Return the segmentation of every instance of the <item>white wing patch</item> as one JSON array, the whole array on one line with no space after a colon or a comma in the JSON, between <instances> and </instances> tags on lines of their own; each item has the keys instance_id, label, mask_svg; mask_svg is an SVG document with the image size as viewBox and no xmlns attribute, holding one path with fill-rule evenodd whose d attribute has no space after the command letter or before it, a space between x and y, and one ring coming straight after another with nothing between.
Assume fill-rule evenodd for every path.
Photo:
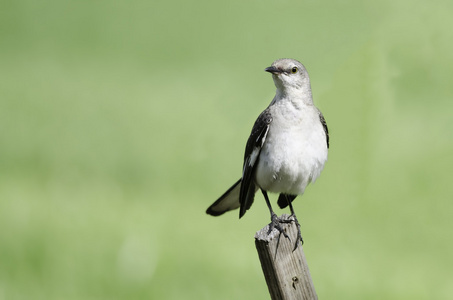
<instances>
[{"instance_id":1,"label":"white wing patch","mask_svg":"<svg viewBox=\"0 0 453 300\"><path fill-rule=\"evenodd\" d=\"M261 140L260 148L262 147L266 139L270 126L268 126L267 125L266 130ZM257 141L258 143L258 140Z\"/></svg>"},{"instance_id":2,"label":"white wing patch","mask_svg":"<svg viewBox=\"0 0 453 300\"><path fill-rule=\"evenodd\" d=\"M249 164L248 164L251 168L255 163L261 148L259 147L255 147L252 152L249 159Z\"/></svg>"},{"instance_id":3,"label":"white wing patch","mask_svg":"<svg viewBox=\"0 0 453 300\"><path fill-rule=\"evenodd\" d=\"M258 156L265 141L269 130L269 126L268 125L261 139L261 143L259 143L259 146L254 147L253 151L252 152L247 159L247 163L245 165L244 163L244 168L243 173L245 172L245 168L248 167L253 167L257 160ZM258 145L259 140L257 138L256 142Z\"/></svg>"}]
</instances>

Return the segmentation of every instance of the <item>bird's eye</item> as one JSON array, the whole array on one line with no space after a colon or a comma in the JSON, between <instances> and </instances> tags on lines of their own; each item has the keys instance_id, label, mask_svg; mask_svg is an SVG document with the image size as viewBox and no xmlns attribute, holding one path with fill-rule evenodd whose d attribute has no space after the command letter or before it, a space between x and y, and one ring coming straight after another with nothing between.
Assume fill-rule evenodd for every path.
<instances>
[{"instance_id":1,"label":"bird's eye","mask_svg":"<svg viewBox=\"0 0 453 300\"><path fill-rule=\"evenodd\" d=\"M291 70L291 71L293 74L297 73L298 69L297 67L293 67Z\"/></svg>"}]
</instances>

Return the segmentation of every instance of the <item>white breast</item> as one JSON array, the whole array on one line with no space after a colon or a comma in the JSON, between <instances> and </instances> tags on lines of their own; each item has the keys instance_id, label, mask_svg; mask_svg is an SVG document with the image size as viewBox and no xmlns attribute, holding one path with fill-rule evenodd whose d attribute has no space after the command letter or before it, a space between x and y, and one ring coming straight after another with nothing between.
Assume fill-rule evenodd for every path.
<instances>
[{"instance_id":1,"label":"white breast","mask_svg":"<svg viewBox=\"0 0 453 300\"><path fill-rule=\"evenodd\" d=\"M281 103L276 103L270 107L273 120L265 142L261 151L255 175L255 181L259 187L265 190L276 193L284 193L296 195L302 194L309 183L316 180L322 170L327 159L327 151L326 136L322 125L319 119L318 110L312 105L307 105L297 108L289 102L283 102Z\"/></svg>"}]
</instances>

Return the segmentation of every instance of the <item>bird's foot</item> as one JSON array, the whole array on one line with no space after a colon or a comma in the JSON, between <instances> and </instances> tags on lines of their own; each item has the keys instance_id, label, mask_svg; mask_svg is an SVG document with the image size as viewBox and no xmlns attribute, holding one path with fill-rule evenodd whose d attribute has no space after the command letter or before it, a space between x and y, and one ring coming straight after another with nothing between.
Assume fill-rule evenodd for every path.
<instances>
[{"instance_id":1,"label":"bird's foot","mask_svg":"<svg viewBox=\"0 0 453 300\"><path fill-rule=\"evenodd\" d=\"M295 244L293 250L294 251L296 250L299 244L299 240L302 245L303 245L304 242L302 237L300 227L301 227L299 222L295 214L291 214L288 221L292 222L296 222L295 223L297 227L297 236ZM292 219L292 220L289 219L293 218Z\"/></svg>"},{"instance_id":2,"label":"bird's foot","mask_svg":"<svg viewBox=\"0 0 453 300\"><path fill-rule=\"evenodd\" d=\"M293 220L285 220L280 218L274 213L272 213L271 218L271 222L269 225L268 235L272 232L274 228L278 230L280 234L282 234L288 239L291 241L290 237L287 234L280 224L283 224L293 222Z\"/></svg>"}]
</instances>

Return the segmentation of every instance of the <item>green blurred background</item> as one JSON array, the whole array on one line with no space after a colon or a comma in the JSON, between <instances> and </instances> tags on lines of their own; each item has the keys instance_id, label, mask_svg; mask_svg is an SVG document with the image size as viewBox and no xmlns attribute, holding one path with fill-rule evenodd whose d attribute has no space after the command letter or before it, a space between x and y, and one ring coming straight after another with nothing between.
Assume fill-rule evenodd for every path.
<instances>
[{"instance_id":1,"label":"green blurred background","mask_svg":"<svg viewBox=\"0 0 453 300\"><path fill-rule=\"evenodd\" d=\"M275 91L270 75L263 70L277 58L290 57L302 61L310 73L315 102L325 115L331 134L330 158L320 178L295 204L302 227L308 261L319 299L453 299L453 186L452 182L453 152L453 1L440 1L298 1L290 0L266 1L159 1L63 1L1 0L0 5L0 299L268 299L269 296L254 245L253 234L269 222L268 211L260 194L251 210L240 221L236 211L217 218L206 215L204 210L240 176L245 143L256 116L268 105Z\"/></svg>"}]
</instances>

